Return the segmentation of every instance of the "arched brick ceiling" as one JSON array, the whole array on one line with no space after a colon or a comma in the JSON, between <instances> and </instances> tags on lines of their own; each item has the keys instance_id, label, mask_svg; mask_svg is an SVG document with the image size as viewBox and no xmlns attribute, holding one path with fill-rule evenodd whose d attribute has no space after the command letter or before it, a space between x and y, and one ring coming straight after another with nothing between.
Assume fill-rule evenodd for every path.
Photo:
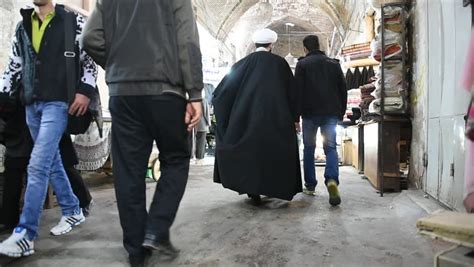
<instances>
[{"instance_id":1,"label":"arched brick ceiling","mask_svg":"<svg viewBox=\"0 0 474 267\"><path fill-rule=\"evenodd\" d=\"M251 35L255 31L264 27L275 28L280 35L285 35L285 31L281 32L282 27L287 21L296 24L294 30L303 29L308 32L317 32L321 39L321 43L325 46L331 42L336 49L341 46L350 29L355 24L360 23L360 13L365 11L367 5L365 0L193 0L198 20L216 38L224 42L231 40L242 39L233 42L238 50L248 50ZM332 37L335 29L335 38Z\"/></svg>"}]
</instances>

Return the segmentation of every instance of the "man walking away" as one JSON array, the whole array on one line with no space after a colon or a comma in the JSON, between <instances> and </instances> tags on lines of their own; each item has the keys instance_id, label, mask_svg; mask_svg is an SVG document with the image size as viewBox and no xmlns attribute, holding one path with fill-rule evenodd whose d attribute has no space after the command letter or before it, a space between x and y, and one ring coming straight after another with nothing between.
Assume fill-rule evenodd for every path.
<instances>
[{"instance_id":1,"label":"man walking away","mask_svg":"<svg viewBox=\"0 0 474 267\"><path fill-rule=\"evenodd\" d=\"M325 181L329 194L329 201L331 205L336 206L340 204L341 200L338 189L339 181L339 173L336 134L336 128L338 121L342 120L347 104L347 90L342 70L337 61L328 57L321 51L318 37L314 35L310 35L305 38L303 42L306 57L298 62L295 73L295 77L300 95L300 105L298 109L302 117L303 123L304 162L305 194L314 195L317 182L315 172L314 156L316 145L316 135L319 127L324 140L323 144L326 157Z\"/></svg>"},{"instance_id":2,"label":"man walking away","mask_svg":"<svg viewBox=\"0 0 474 267\"><path fill-rule=\"evenodd\" d=\"M297 93L294 87L294 78L289 65L282 57L271 53L273 45L278 39L277 33L269 29L264 29L253 35L256 51L238 62L232 67L232 71L223 79L215 91L213 101L217 122L214 182L221 183L224 187L242 194L246 194L254 200L255 204L259 204L261 195L288 200L292 200L295 194L302 191L300 164L297 145L297 139L295 126Z\"/></svg>"},{"instance_id":3,"label":"man walking away","mask_svg":"<svg viewBox=\"0 0 474 267\"><path fill-rule=\"evenodd\" d=\"M202 115L201 93L203 86L201 55L197 28L191 0L158 1L154 0L133 1L117 0L98 0L95 9L88 20L83 39L85 49L106 71L106 80L109 87L110 101L109 106L112 117L112 153L114 161L113 169L117 202L124 240L124 246L129 254L129 258L131 266L143 266L146 258L146 248L158 251L161 256L172 259L179 254L170 242L170 228L174 220L187 183L190 159L190 153L188 141L188 131L195 127ZM161 176L157 184L151 207L147 213L145 197L145 179L149 155L152 150L154 140L160 152Z\"/></svg>"}]
</instances>

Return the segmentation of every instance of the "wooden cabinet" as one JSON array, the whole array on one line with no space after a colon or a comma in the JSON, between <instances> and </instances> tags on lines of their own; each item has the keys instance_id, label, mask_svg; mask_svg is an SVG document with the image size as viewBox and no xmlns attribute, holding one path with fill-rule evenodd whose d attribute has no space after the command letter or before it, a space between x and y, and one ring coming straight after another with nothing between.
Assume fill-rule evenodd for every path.
<instances>
[{"instance_id":1,"label":"wooden cabinet","mask_svg":"<svg viewBox=\"0 0 474 267\"><path fill-rule=\"evenodd\" d=\"M357 169L359 173L363 173L364 167L364 146L363 129L364 129L363 125L357 125L353 126L349 126L346 130L347 134L351 141L350 144L352 149L348 150L351 154L351 161L350 165Z\"/></svg>"},{"instance_id":2,"label":"wooden cabinet","mask_svg":"<svg viewBox=\"0 0 474 267\"><path fill-rule=\"evenodd\" d=\"M364 173L370 182L377 190L381 190L382 181L380 168L382 167L383 171L383 185L384 191L393 191L397 192L401 190L401 182L402 178L401 165L405 165L408 161L409 157L409 148L411 136L411 123L407 120L395 120L393 121L385 121L382 128L383 140L383 146L379 148L379 131L380 123L376 122L364 125Z\"/></svg>"}]
</instances>

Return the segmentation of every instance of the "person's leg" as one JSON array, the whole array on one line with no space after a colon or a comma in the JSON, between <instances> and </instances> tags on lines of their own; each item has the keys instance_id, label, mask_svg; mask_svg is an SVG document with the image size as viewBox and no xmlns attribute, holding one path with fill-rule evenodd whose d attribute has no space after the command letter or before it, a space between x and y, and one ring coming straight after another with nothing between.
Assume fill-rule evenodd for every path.
<instances>
[{"instance_id":1,"label":"person's leg","mask_svg":"<svg viewBox=\"0 0 474 267\"><path fill-rule=\"evenodd\" d=\"M84 209L88 207L92 200L92 198L90 192L83 179L79 171L73 166L65 166L65 170L72 188L73 193L75 194L79 201L79 204L80 208L84 210Z\"/></svg>"},{"instance_id":2,"label":"person's leg","mask_svg":"<svg viewBox=\"0 0 474 267\"><path fill-rule=\"evenodd\" d=\"M146 129L145 125L142 118L153 115L140 112L142 108L144 97L134 97L112 96L109 101L109 106L112 117L112 147L113 171L115 182L115 188L120 220L123 232L123 240L124 246L128 253L131 264L142 264L145 259L145 251L142 245L144 239L147 216L146 205L145 182L148 160L152 149L153 139Z\"/></svg>"},{"instance_id":3,"label":"person's leg","mask_svg":"<svg viewBox=\"0 0 474 267\"><path fill-rule=\"evenodd\" d=\"M336 206L340 204L341 200L338 189L339 181L339 161L337 151L337 133L336 131L338 119L336 116L329 116L323 119L323 124L321 127L321 132L324 139L324 149L326 157L325 179L325 183L328 189L330 198L329 197L329 201L331 205Z\"/></svg>"},{"instance_id":4,"label":"person's leg","mask_svg":"<svg viewBox=\"0 0 474 267\"><path fill-rule=\"evenodd\" d=\"M334 180L339 185L339 166L338 162L339 162L337 150L337 135L336 131L338 119L334 116L329 116L324 118L321 127L321 133L324 139L323 146L326 157L325 180L326 185L329 180Z\"/></svg>"},{"instance_id":5,"label":"person's leg","mask_svg":"<svg viewBox=\"0 0 474 267\"><path fill-rule=\"evenodd\" d=\"M38 102L27 107L27 123L30 129L34 144L28 168L28 179L23 210L20 220L19 226L27 229L29 237L32 239L36 238L39 221L49 182L50 182L55 192L58 203L61 208L63 216L67 217L80 214L79 201L73 193L61 161L58 146L67 124L67 116L68 105L64 102ZM72 225L66 230L69 231Z\"/></svg>"},{"instance_id":6,"label":"person's leg","mask_svg":"<svg viewBox=\"0 0 474 267\"><path fill-rule=\"evenodd\" d=\"M28 160L27 158L11 158L7 157L5 160L4 182L2 207L0 220L0 224L4 225L5 229L13 229L17 225L19 221L20 211L20 201L21 193L23 186L23 177L26 173L26 171Z\"/></svg>"},{"instance_id":7,"label":"person's leg","mask_svg":"<svg viewBox=\"0 0 474 267\"><path fill-rule=\"evenodd\" d=\"M27 123L30 129L34 144L28 168L28 181L25 196L24 204L19 226L28 230L28 236L33 240L37 235L37 230L49 182L51 183L55 191L58 202L62 210L63 216L69 216L77 214L79 211L78 201L71 189L63 167L59 158L58 144L67 124L67 104L63 102L38 102L26 107L27 119Z\"/></svg>"},{"instance_id":8,"label":"person's leg","mask_svg":"<svg viewBox=\"0 0 474 267\"><path fill-rule=\"evenodd\" d=\"M314 155L316 147L316 136L318 128L316 122L315 124L314 118L308 117L303 117L303 132L304 154L303 158L304 172L305 186L309 193L313 194L313 192L317 184L316 176L314 159Z\"/></svg>"},{"instance_id":9,"label":"person's leg","mask_svg":"<svg viewBox=\"0 0 474 267\"><path fill-rule=\"evenodd\" d=\"M23 208L18 226L10 237L0 245L0 253L13 257L17 257L31 255L34 251L34 247L33 240L37 237L39 222L43 207L49 182L53 185L59 205L61 206L63 217L58 225L51 230L51 233L58 235L70 231L73 225L77 225L84 219L80 210L78 201L72 192L71 188L60 159L58 145L67 123L67 113L68 107L67 103L61 102L37 102L26 107L26 113L27 121L34 143L28 167L28 175ZM65 220L77 215L79 219L73 217L74 223ZM56 229L61 231L52 231Z\"/></svg>"},{"instance_id":10,"label":"person's leg","mask_svg":"<svg viewBox=\"0 0 474 267\"><path fill-rule=\"evenodd\" d=\"M206 141L206 132L198 132L200 131L196 132L196 139L195 137L196 143L196 158L199 159L204 159L205 155Z\"/></svg>"},{"instance_id":11,"label":"person's leg","mask_svg":"<svg viewBox=\"0 0 474 267\"><path fill-rule=\"evenodd\" d=\"M59 146L62 162L73 191L73 192L79 200L79 204L80 208L84 211L88 208L90 203L91 203L92 199L89 189L85 183L80 173L74 166L78 164L78 160L75 149L69 134L66 134L62 136Z\"/></svg>"},{"instance_id":12,"label":"person's leg","mask_svg":"<svg viewBox=\"0 0 474 267\"><path fill-rule=\"evenodd\" d=\"M148 124L155 139L160 152L159 156L161 165L161 176L157 184L147 223L146 233L144 246L155 249L164 248L160 251L176 256L178 254L170 244L170 237L169 230L174 220L187 183L189 169L190 153L187 140L188 136L184 119L186 104L185 100L173 95L164 95L159 97L155 97L150 104L150 110L154 109L157 112L151 112L150 121Z\"/></svg>"}]
</instances>

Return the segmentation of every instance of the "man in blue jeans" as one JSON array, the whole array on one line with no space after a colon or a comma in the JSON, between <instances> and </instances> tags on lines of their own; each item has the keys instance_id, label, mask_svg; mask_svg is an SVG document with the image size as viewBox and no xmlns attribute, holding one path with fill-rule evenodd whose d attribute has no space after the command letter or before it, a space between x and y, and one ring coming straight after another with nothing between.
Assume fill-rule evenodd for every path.
<instances>
[{"instance_id":1,"label":"man in blue jeans","mask_svg":"<svg viewBox=\"0 0 474 267\"><path fill-rule=\"evenodd\" d=\"M310 195L314 195L317 182L315 172L314 156L316 145L316 135L319 127L324 140L323 144L326 157L325 181L329 194L329 201L332 206L338 206L341 202L338 188L339 182L339 177L338 160L336 136L336 129L338 121L341 120L345 112L347 104L347 91L344 76L340 66L337 61L326 56L320 49L318 36L310 35L305 38L303 43L306 56L298 62L295 73L295 77L300 98L298 111L303 119L304 166L305 187L304 192ZM299 131L300 127L298 122L296 126Z\"/></svg>"},{"instance_id":2,"label":"man in blue jeans","mask_svg":"<svg viewBox=\"0 0 474 267\"><path fill-rule=\"evenodd\" d=\"M15 94L21 81L21 90L20 94L22 102L26 104L26 119L34 144L28 167L28 179L23 208L19 223L9 238L0 244L0 253L12 257L28 256L34 253L34 241L37 237L38 233L39 222L49 183L51 183L62 211L62 217L57 225L51 229L51 235L63 235L85 220L77 198L73 193L62 163L58 147L68 123L68 114L77 116L85 113L88 107L90 97L94 91L96 76L96 68L94 62L79 46L79 34L84 23L84 17L65 11L64 6L53 4L52 0L33 0L34 8L21 9L22 20L18 25L13 40L11 56L6 70L0 80L0 92ZM66 57L75 57L81 68L75 94L68 94L66 68ZM65 33L69 30L76 36L75 51L65 51ZM75 23L71 23L71 29L66 28L65 19L74 19Z\"/></svg>"}]
</instances>

